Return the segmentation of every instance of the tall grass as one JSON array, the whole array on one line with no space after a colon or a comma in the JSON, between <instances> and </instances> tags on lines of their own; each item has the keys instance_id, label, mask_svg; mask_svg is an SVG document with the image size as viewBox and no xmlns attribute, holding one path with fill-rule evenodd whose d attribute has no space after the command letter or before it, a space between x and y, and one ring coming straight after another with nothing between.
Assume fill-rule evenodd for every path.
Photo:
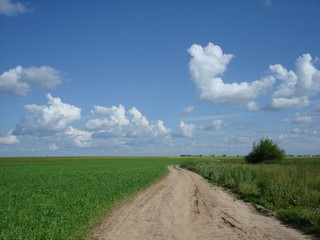
<instances>
[{"instance_id":1,"label":"tall grass","mask_svg":"<svg viewBox=\"0 0 320 240\"><path fill-rule=\"evenodd\" d=\"M128 196L144 188L162 176L167 172L167 165L181 163L180 159L147 157L105 158L96 158L84 157L82 158L32 158L0 159L0 239L83 239L98 222L101 217Z\"/></svg>"},{"instance_id":2,"label":"tall grass","mask_svg":"<svg viewBox=\"0 0 320 240\"><path fill-rule=\"evenodd\" d=\"M256 203L268 208L276 212L278 218L287 223L294 225L307 233L320 234L320 158L294 158L288 159L279 164L260 164L252 165L244 163L242 158L228 160L228 159L220 161L216 158L211 160L201 161L197 160L185 162L181 166L198 173L211 182L230 189L246 201Z\"/></svg>"}]
</instances>

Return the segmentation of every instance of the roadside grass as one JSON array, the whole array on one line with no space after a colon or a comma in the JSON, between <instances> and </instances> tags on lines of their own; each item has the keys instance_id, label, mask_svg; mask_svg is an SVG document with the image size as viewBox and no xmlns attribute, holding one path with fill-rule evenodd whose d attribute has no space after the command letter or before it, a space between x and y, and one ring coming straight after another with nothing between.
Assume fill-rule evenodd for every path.
<instances>
[{"instance_id":1,"label":"roadside grass","mask_svg":"<svg viewBox=\"0 0 320 240\"><path fill-rule=\"evenodd\" d=\"M282 163L266 164L246 164L243 158L214 157L203 160L203 158L195 158L180 165L182 167L198 173L211 182L223 187L225 187L237 194L246 201L261 205L275 212L278 218L284 222L302 230L308 234L314 234L320 237L320 157L294 158L286 158Z\"/></svg>"},{"instance_id":2,"label":"roadside grass","mask_svg":"<svg viewBox=\"0 0 320 240\"><path fill-rule=\"evenodd\" d=\"M0 239L85 239L89 236L90 232L111 209L129 196L151 184L166 174L168 165L178 164L182 162L181 158L158 157L84 157L52 158L0 158Z\"/></svg>"}]
</instances>

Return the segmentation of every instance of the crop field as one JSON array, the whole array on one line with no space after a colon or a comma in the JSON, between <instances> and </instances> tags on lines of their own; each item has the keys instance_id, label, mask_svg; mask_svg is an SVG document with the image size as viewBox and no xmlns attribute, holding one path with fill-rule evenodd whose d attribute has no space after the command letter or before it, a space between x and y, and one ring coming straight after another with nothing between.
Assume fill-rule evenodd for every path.
<instances>
[{"instance_id":1,"label":"crop field","mask_svg":"<svg viewBox=\"0 0 320 240\"><path fill-rule=\"evenodd\" d=\"M229 188L245 200L262 205L276 212L278 218L286 222L302 229L307 233L320 234L320 158L290 158L279 164L260 164L252 165L246 164L241 157L119 157L47 157L45 158L0 158L0 239L87 239L94 227L99 224L102 218L125 199L155 182L167 173L167 166L180 164L185 168L195 171L214 183Z\"/></svg>"},{"instance_id":2,"label":"crop field","mask_svg":"<svg viewBox=\"0 0 320 240\"><path fill-rule=\"evenodd\" d=\"M148 186L165 175L167 171L167 166L181 163L185 159L164 157L84 157L52 158L0 158L0 165L0 239L85 239L91 231L108 212L127 197Z\"/></svg>"},{"instance_id":3,"label":"crop field","mask_svg":"<svg viewBox=\"0 0 320 240\"><path fill-rule=\"evenodd\" d=\"M246 164L243 158L239 157L206 158L206 160L191 157L189 161L182 164L182 167L193 171L201 175L213 183L227 188L234 192L246 201L261 205L276 212L278 218L288 224L301 229L306 233L313 234L320 236L320 157L294 158L288 158L281 163L273 164Z\"/></svg>"}]
</instances>

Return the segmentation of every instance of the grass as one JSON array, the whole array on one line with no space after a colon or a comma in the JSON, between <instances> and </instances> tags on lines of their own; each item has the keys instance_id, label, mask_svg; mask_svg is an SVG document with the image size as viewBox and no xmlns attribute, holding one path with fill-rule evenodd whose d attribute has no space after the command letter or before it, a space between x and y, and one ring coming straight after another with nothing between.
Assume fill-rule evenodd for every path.
<instances>
[{"instance_id":1,"label":"grass","mask_svg":"<svg viewBox=\"0 0 320 240\"><path fill-rule=\"evenodd\" d=\"M85 239L93 228L97 225L103 216L124 199L149 185L166 174L168 165L178 164L182 161L178 158L154 157L123 157L112 158L96 157L64 158L0 158L0 174L1 178L0 185L0 239Z\"/></svg>"},{"instance_id":2,"label":"grass","mask_svg":"<svg viewBox=\"0 0 320 240\"><path fill-rule=\"evenodd\" d=\"M211 182L229 189L236 193L243 199L263 206L276 212L278 218L284 222L301 229L306 233L311 234L320 235L320 158L288 158L282 162L277 164L257 164L253 165L245 163L243 158L219 158L215 157L204 160L194 159L181 164L181 166L188 169L196 172Z\"/></svg>"}]
</instances>

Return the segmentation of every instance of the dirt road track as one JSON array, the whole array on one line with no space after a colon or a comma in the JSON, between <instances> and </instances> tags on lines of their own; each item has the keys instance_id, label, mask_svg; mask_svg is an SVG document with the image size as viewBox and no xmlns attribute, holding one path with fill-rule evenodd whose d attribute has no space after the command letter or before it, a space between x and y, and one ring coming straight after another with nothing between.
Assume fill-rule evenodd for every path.
<instances>
[{"instance_id":1,"label":"dirt road track","mask_svg":"<svg viewBox=\"0 0 320 240\"><path fill-rule=\"evenodd\" d=\"M297 231L286 227L281 224L274 218L260 215L253 207L238 200L228 193L220 188L211 185L198 175L192 172L176 167L169 167L170 173L165 178L128 201L105 220L93 235L93 239L131 240L136 240L179 239L183 240L192 239L199 239L203 240L208 239L283 239L307 239Z\"/></svg>"}]
</instances>

